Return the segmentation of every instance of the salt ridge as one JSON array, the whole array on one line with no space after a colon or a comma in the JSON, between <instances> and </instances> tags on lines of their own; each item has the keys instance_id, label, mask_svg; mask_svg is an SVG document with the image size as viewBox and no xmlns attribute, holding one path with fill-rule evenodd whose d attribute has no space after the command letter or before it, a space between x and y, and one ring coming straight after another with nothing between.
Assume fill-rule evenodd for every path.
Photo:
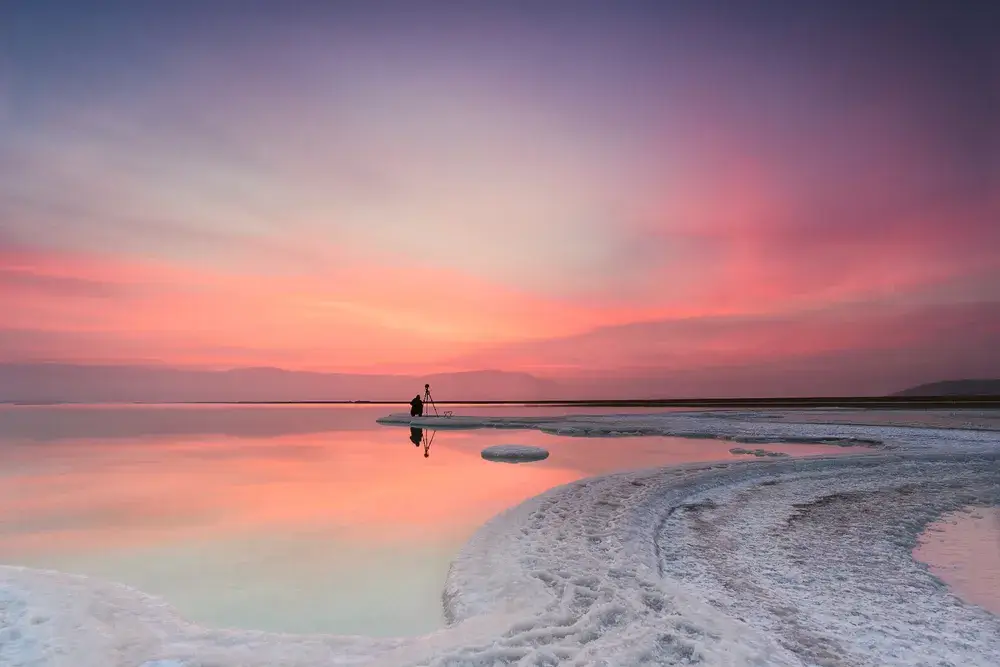
<instances>
[{"instance_id":1,"label":"salt ridge","mask_svg":"<svg viewBox=\"0 0 1000 667\"><path fill-rule=\"evenodd\" d=\"M477 532L452 563L442 598L449 627L422 637L393 639L211 630L184 621L165 603L127 587L78 576L0 566L0 666L185 667L364 665L394 666L523 665L805 665L835 662L846 665L995 664L1000 653L1000 619L975 606L963 604L909 555L917 534L940 513L969 503L1000 504L1000 434L980 431L779 423L748 413L660 414L534 419L501 418L500 427L566 431L573 435L696 434L748 442L839 439L883 443L872 453L859 456L700 464L590 478L552 490L496 516ZM463 419L465 427L493 426L498 419Z\"/></svg>"}]
</instances>

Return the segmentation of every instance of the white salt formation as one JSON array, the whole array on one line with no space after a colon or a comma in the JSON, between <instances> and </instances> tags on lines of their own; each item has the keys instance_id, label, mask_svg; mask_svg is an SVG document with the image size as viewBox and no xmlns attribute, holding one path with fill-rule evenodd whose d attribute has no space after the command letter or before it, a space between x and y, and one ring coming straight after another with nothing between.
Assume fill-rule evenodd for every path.
<instances>
[{"instance_id":1,"label":"white salt formation","mask_svg":"<svg viewBox=\"0 0 1000 667\"><path fill-rule=\"evenodd\" d=\"M547 416L543 417L489 416L412 417L407 413L396 413L377 419L379 424L439 429L533 429L557 435L584 437L670 436L696 438L725 439L747 444L783 442L870 447L878 447L884 444L877 434L884 432L877 426L779 422L774 421L775 415L765 412L730 411L682 412ZM936 433L950 433L953 429L936 429L895 427L892 432L913 436L915 442L924 438L934 439Z\"/></svg>"},{"instance_id":2,"label":"white salt formation","mask_svg":"<svg viewBox=\"0 0 1000 667\"><path fill-rule=\"evenodd\" d=\"M482 450L481 454L484 459L506 462L523 462L544 460L549 456L549 452L543 448L531 446L513 445L498 445L488 447Z\"/></svg>"},{"instance_id":3,"label":"white salt formation","mask_svg":"<svg viewBox=\"0 0 1000 667\"><path fill-rule=\"evenodd\" d=\"M127 588L82 577L0 566L0 665L7 667L247 667L352 665L457 667L464 665L704 665L708 666L907 665L996 666L1000 655L1000 619L980 607L962 603L910 555L918 534L936 517L965 505L1000 505L1000 432L791 424L755 419L755 414L725 415L666 414L574 417L543 421L503 418L502 426L570 431L577 435L686 434L733 439L885 443L865 454L846 457L718 462L590 478L552 490L498 515L477 532L452 563L442 598L448 627L423 637L387 639L212 630L183 621L164 603Z\"/></svg>"}]
</instances>

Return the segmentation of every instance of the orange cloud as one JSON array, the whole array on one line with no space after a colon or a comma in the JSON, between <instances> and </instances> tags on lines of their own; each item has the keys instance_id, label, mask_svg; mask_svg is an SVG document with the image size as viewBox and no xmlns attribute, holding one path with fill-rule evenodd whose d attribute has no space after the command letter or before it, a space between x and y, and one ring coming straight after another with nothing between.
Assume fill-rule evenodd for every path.
<instances>
[{"instance_id":1,"label":"orange cloud","mask_svg":"<svg viewBox=\"0 0 1000 667\"><path fill-rule=\"evenodd\" d=\"M155 263L146 264L84 254L31 252L6 252L0 259L0 289L13 311L5 323L8 329L92 334L80 339L105 349L76 349L77 358L115 358L115 347L146 351L144 356L174 363L219 364L261 363L264 358L289 367L354 368L406 362L415 357L431 363L490 344L571 335L610 322L622 323L644 314L640 308L598 308L536 296L450 270L417 265L389 267L343 261L320 273L292 275L253 275Z\"/></svg>"}]
</instances>

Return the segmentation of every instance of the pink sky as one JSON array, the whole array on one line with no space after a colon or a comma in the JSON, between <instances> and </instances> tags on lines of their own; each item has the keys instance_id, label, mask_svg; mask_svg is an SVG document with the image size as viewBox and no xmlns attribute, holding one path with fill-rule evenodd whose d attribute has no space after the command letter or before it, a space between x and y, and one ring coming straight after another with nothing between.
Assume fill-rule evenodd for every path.
<instances>
[{"instance_id":1,"label":"pink sky","mask_svg":"<svg viewBox=\"0 0 1000 667\"><path fill-rule=\"evenodd\" d=\"M420 373L491 368L562 377L593 374L633 377L680 370L694 374L691 386L727 382L724 368L760 368L776 382L838 355L841 380L888 373L909 383L902 359L880 368L884 355L909 355L936 379L1000 372L1000 355L987 342L1000 328L1000 128L984 108L996 79L978 77L975 33L964 46L934 35L942 17L891 18L817 9L825 37L814 41L793 18L708 16L696 11L548 16L431 12L412 24L396 15L230 16L205 9L157 21L146 9L94 17L18 15L12 46L0 54L0 238L0 361L157 364L217 368L263 365L312 370ZM131 35L141 24L145 39L108 41L108 34Z\"/></svg>"}]
</instances>

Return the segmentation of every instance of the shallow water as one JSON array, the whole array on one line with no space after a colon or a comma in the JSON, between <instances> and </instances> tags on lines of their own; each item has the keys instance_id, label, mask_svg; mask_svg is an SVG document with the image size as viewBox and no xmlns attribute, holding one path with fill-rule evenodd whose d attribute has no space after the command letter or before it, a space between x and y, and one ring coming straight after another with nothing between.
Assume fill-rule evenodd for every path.
<instances>
[{"instance_id":1,"label":"shallow water","mask_svg":"<svg viewBox=\"0 0 1000 667\"><path fill-rule=\"evenodd\" d=\"M945 428L953 428L996 431L1000 429L1000 409L869 409L847 408L814 408L797 410L772 410L767 412L778 415L789 422L859 424L886 426Z\"/></svg>"},{"instance_id":2,"label":"shallow water","mask_svg":"<svg viewBox=\"0 0 1000 667\"><path fill-rule=\"evenodd\" d=\"M1000 616L1000 507L969 506L960 511L949 513L928 527L921 536L917 547L914 551L914 558L928 565L931 572L949 586L953 593L965 601L982 607Z\"/></svg>"},{"instance_id":3,"label":"shallow water","mask_svg":"<svg viewBox=\"0 0 1000 667\"><path fill-rule=\"evenodd\" d=\"M658 437L603 439L567 438L520 430L427 431L415 435L407 428L379 426L374 421L392 409L350 406L4 406L0 416L0 563L26 565L94 575L129 584L167 599L187 617L209 625L287 631L385 636L426 632L442 625L440 595L451 558L480 525L502 510L560 484L611 471L697 461L734 459L731 442ZM538 445L552 452L544 462L514 465L483 461L480 449L495 444ZM481 407L458 409L461 414L565 414L565 408ZM765 448L797 455L845 452L834 446L779 444Z\"/></svg>"}]
</instances>

